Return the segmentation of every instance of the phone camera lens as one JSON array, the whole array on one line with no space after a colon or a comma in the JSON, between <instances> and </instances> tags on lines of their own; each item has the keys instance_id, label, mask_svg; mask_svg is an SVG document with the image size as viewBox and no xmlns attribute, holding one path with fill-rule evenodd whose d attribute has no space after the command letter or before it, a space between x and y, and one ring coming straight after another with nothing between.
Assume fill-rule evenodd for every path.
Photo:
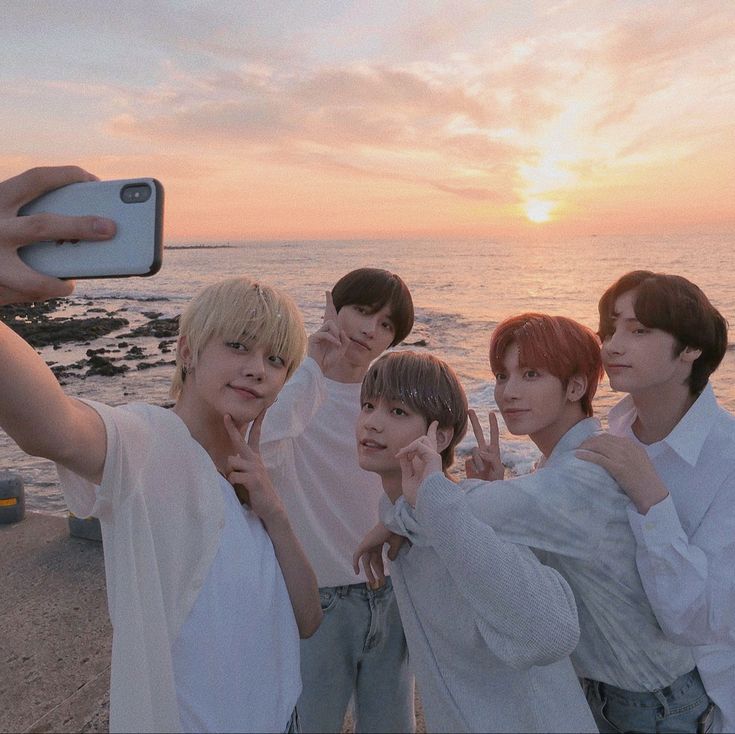
<instances>
[{"instance_id":1,"label":"phone camera lens","mask_svg":"<svg viewBox=\"0 0 735 734\"><path fill-rule=\"evenodd\" d=\"M120 196L123 202L128 203L141 203L147 201L151 195L151 186L146 183L136 183L134 184L128 184L121 189Z\"/></svg>"}]
</instances>

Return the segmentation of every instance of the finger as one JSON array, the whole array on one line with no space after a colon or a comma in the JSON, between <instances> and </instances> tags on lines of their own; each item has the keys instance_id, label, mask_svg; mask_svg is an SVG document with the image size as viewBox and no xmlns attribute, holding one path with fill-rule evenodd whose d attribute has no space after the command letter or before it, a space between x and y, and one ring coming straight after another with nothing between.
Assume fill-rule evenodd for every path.
<instances>
[{"instance_id":1,"label":"finger","mask_svg":"<svg viewBox=\"0 0 735 734\"><path fill-rule=\"evenodd\" d=\"M242 434L229 414L224 414L224 423L229 437L235 450L235 452L239 454L243 446L244 439Z\"/></svg>"},{"instance_id":2,"label":"finger","mask_svg":"<svg viewBox=\"0 0 735 734\"><path fill-rule=\"evenodd\" d=\"M331 291L327 290L325 293L325 304L324 321L336 321L337 317L337 311L334 304Z\"/></svg>"},{"instance_id":3,"label":"finger","mask_svg":"<svg viewBox=\"0 0 735 734\"><path fill-rule=\"evenodd\" d=\"M409 480L414 476L414 472L412 460L412 456L408 454L396 455L398 456L401 473L402 480Z\"/></svg>"},{"instance_id":4,"label":"finger","mask_svg":"<svg viewBox=\"0 0 735 734\"><path fill-rule=\"evenodd\" d=\"M251 424L249 434L248 432L247 444L255 453L259 453L259 445L263 420L264 420L267 410L265 407L256 417Z\"/></svg>"},{"instance_id":5,"label":"finger","mask_svg":"<svg viewBox=\"0 0 735 734\"><path fill-rule=\"evenodd\" d=\"M488 419L490 431L490 437L489 448L498 455L500 454L499 435L499 426L496 412L492 411L488 413Z\"/></svg>"},{"instance_id":6,"label":"finger","mask_svg":"<svg viewBox=\"0 0 735 734\"><path fill-rule=\"evenodd\" d=\"M96 176L76 166L59 166L55 167L37 167L24 172L3 182L0 188L0 209L14 216L20 207L41 195L49 191L72 183L99 180Z\"/></svg>"},{"instance_id":7,"label":"finger","mask_svg":"<svg viewBox=\"0 0 735 734\"><path fill-rule=\"evenodd\" d=\"M115 221L109 219L93 216L87 216L75 217L45 212L26 216L9 217L5 221L3 227L3 236L6 241L18 247L37 242L68 240L86 240L97 241L109 239L114 236L116 229Z\"/></svg>"},{"instance_id":8,"label":"finger","mask_svg":"<svg viewBox=\"0 0 735 734\"><path fill-rule=\"evenodd\" d=\"M381 581L385 581L385 575L383 562L382 551L373 551L370 556L370 563L373 570L375 576Z\"/></svg>"},{"instance_id":9,"label":"finger","mask_svg":"<svg viewBox=\"0 0 735 734\"><path fill-rule=\"evenodd\" d=\"M404 542L404 537L393 533L389 539L388 544L388 549L387 556L390 560L394 560L397 556L400 549Z\"/></svg>"},{"instance_id":10,"label":"finger","mask_svg":"<svg viewBox=\"0 0 735 734\"><path fill-rule=\"evenodd\" d=\"M485 438L478 416L474 410L470 409L468 413L475 437L477 443L480 448L485 448L487 444Z\"/></svg>"},{"instance_id":11,"label":"finger","mask_svg":"<svg viewBox=\"0 0 735 734\"><path fill-rule=\"evenodd\" d=\"M608 460L605 456L593 451L579 449L575 451L575 456L579 459L596 464L610 471L610 464Z\"/></svg>"},{"instance_id":12,"label":"finger","mask_svg":"<svg viewBox=\"0 0 735 734\"><path fill-rule=\"evenodd\" d=\"M375 578L373 574L372 569L370 565L370 553L365 553L362 558L363 566L367 580L371 583L375 583Z\"/></svg>"}]
</instances>

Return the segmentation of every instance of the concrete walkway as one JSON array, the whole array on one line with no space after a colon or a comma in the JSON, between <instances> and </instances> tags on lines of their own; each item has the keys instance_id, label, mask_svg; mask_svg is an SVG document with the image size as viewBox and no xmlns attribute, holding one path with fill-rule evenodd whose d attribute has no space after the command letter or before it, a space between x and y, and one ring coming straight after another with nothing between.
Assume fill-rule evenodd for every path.
<instances>
[{"instance_id":1,"label":"concrete walkway","mask_svg":"<svg viewBox=\"0 0 735 734\"><path fill-rule=\"evenodd\" d=\"M0 710L0 732L103 732L108 730L111 630L107 608L102 545L98 542L70 537L66 519L37 513L28 513L22 522L0 526Z\"/></svg>"}]
</instances>

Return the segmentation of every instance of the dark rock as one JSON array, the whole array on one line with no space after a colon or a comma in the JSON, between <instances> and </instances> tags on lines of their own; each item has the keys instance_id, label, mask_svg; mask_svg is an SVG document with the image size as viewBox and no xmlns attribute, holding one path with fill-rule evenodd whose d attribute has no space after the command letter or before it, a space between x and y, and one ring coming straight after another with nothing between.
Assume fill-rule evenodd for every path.
<instances>
[{"instance_id":1,"label":"dark rock","mask_svg":"<svg viewBox=\"0 0 735 734\"><path fill-rule=\"evenodd\" d=\"M130 348L128 352L124 355L126 359L135 360L143 359L145 356L143 349L139 346L135 345Z\"/></svg>"},{"instance_id":2,"label":"dark rock","mask_svg":"<svg viewBox=\"0 0 735 734\"><path fill-rule=\"evenodd\" d=\"M110 359L97 355L93 355L89 361L89 368L85 376L97 375L110 376L120 374L129 370L128 365L114 365Z\"/></svg>"},{"instance_id":3,"label":"dark rock","mask_svg":"<svg viewBox=\"0 0 735 734\"><path fill-rule=\"evenodd\" d=\"M172 318L161 318L153 319L146 324L137 327L130 332L123 335L125 337L129 337L152 336L160 339L174 337L178 335L179 315Z\"/></svg>"},{"instance_id":4,"label":"dark rock","mask_svg":"<svg viewBox=\"0 0 735 734\"><path fill-rule=\"evenodd\" d=\"M148 312L143 312L143 315L147 318L151 320L155 320L159 319L162 315L162 313L161 312L151 311L146 311Z\"/></svg>"},{"instance_id":5,"label":"dark rock","mask_svg":"<svg viewBox=\"0 0 735 734\"><path fill-rule=\"evenodd\" d=\"M407 341L402 342L403 347L404 346L413 346L426 347L428 343L427 340L422 338L417 340L413 342L405 342Z\"/></svg>"}]
</instances>

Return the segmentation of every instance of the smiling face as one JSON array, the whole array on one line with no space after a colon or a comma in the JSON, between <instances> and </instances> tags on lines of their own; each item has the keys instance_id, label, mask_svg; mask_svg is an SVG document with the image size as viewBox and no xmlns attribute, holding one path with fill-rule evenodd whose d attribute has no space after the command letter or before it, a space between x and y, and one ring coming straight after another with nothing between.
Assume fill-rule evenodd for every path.
<instances>
[{"instance_id":1,"label":"smiling face","mask_svg":"<svg viewBox=\"0 0 735 734\"><path fill-rule=\"evenodd\" d=\"M350 304L342 306L337 315L337 322L339 327L347 336L349 343L344 359L349 362L351 366L366 371L371 362L381 355L391 344L395 336L395 329L392 319L389 305L373 311L369 306L357 304Z\"/></svg>"},{"instance_id":2,"label":"smiling face","mask_svg":"<svg viewBox=\"0 0 735 734\"><path fill-rule=\"evenodd\" d=\"M356 429L359 466L363 469L377 473L384 480L397 478L400 483L401 470L399 461L396 457L397 452L421 436L425 435L428 427L427 422L424 416L412 410L402 401L377 398L363 402Z\"/></svg>"},{"instance_id":3,"label":"smiling face","mask_svg":"<svg viewBox=\"0 0 735 734\"><path fill-rule=\"evenodd\" d=\"M555 445L568 428L565 419L570 404L567 395L567 389L559 378L545 370L519 364L519 348L515 343L511 343L504 353L502 368L495 373L495 399L507 427L512 435L527 435L545 452L543 447Z\"/></svg>"},{"instance_id":4,"label":"smiling face","mask_svg":"<svg viewBox=\"0 0 735 734\"><path fill-rule=\"evenodd\" d=\"M251 421L264 409L272 404L286 379L288 372L285 360L265 346L246 341L226 342L218 337L213 337L201 351L194 369L187 375L183 390L184 396L202 418L221 422L221 417L229 413L237 425ZM187 357L187 347L185 343L180 347L183 357Z\"/></svg>"},{"instance_id":5,"label":"smiling face","mask_svg":"<svg viewBox=\"0 0 735 734\"><path fill-rule=\"evenodd\" d=\"M638 321L635 312L636 290L630 290L620 295L615 302L611 331L603 341L602 350L603 365L608 375L611 387L615 390L638 394L670 388L682 389L691 370L692 353L676 354L676 339L664 330L646 327Z\"/></svg>"}]
</instances>

